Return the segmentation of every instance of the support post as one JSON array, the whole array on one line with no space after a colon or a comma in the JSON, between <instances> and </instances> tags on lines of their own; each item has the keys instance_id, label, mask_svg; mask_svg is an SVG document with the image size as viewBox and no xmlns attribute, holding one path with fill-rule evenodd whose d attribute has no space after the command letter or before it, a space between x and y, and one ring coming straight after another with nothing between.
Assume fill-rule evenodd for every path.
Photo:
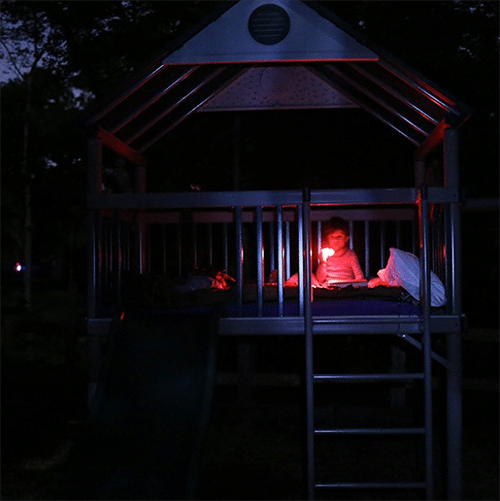
<instances>
[{"instance_id":1,"label":"support post","mask_svg":"<svg viewBox=\"0 0 500 501\"><path fill-rule=\"evenodd\" d=\"M138 264L139 274L143 275L146 271L146 223L141 216L146 212L142 210L139 211L138 234ZM146 165L138 165L136 168L136 189L138 193L146 193Z\"/></svg>"},{"instance_id":2,"label":"support post","mask_svg":"<svg viewBox=\"0 0 500 501\"><path fill-rule=\"evenodd\" d=\"M423 185L425 181L426 171L426 164L425 160L419 159L418 159L414 161L414 172L415 186L419 187Z\"/></svg>"},{"instance_id":3,"label":"support post","mask_svg":"<svg viewBox=\"0 0 500 501\"><path fill-rule=\"evenodd\" d=\"M447 487L448 491L447 500L462 500L462 387L461 332L448 333L447 340L447 354L451 367L447 372ZM452 313L460 315L462 310L461 297L461 286L460 211L459 202L451 203L450 216L450 228L451 234L449 240L451 247L448 251L451 258L452 304ZM450 128L445 131L444 140L444 164L445 186L459 188L459 165L458 130Z\"/></svg>"},{"instance_id":4,"label":"support post","mask_svg":"<svg viewBox=\"0 0 500 501\"><path fill-rule=\"evenodd\" d=\"M421 269L420 286L420 303L423 311L422 340L424 360L424 400L425 422L425 447L426 467L425 471L426 485L426 500L433 499L434 487L434 481L433 466L434 462L433 447L433 425L432 370L432 341L430 323L430 278L431 280L430 269L429 249L430 243L429 220L429 205L427 191L427 187L422 184L420 199L420 265Z\"/></svg>"},{"instance_id":5,"label":"support post","mask_svg":"<svg viewBox=\"0 0 500 501\"><path fill-rule=\"evenodd\" d=\"M305 474L307 493L307 500L315 500L315 462L314 439L314 392L313 347L312 314L311 303L311 241L310 234L311 230L310 207L310 191L306 189L303 196L303 258L304 280L303 286L305 299L304 304L305 355L305 386L306 440L306 469Z\"/></svg>"}]
</instances>

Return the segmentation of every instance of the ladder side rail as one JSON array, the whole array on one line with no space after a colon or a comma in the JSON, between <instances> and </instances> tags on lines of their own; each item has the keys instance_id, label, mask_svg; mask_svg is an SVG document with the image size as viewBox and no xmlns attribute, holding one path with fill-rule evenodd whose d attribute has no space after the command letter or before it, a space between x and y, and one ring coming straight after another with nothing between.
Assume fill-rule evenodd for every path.
<instances>
[{"instance_id":1,"label":"ladder side rail","mask_svg":"<svg viewBox=\"0 0 500 501\"><path fill-rule=\"evenodd\" d=\"M311 224L310 201L310 190L304 190L302 207L303 215L303 262L304 278L303 282L304 296L304 319L305 341L305 376L306 432L306 458L307 462L306 467L307 499L311 500L315 500L315 469L314 446L314 427L313 360L313 337L312 320L311 297L312 292L311 287Z\"/></svg>"}]
</instances>

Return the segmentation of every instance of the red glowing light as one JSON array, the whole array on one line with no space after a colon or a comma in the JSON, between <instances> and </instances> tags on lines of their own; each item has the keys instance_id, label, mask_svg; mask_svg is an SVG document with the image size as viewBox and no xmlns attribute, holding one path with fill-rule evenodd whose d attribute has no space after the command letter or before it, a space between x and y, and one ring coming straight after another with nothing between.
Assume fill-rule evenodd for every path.
<instances>
[{"instance_id":1,"label":"red glowing light","mask_svg":"<svg viewBox=\"0 0 500 501\"><path fill-rule=\"evenodd\" d=\"M126 312L122 312L120 316L120 321L122 321L124 319L125 313Z\"/></svg>"}]
</instances>

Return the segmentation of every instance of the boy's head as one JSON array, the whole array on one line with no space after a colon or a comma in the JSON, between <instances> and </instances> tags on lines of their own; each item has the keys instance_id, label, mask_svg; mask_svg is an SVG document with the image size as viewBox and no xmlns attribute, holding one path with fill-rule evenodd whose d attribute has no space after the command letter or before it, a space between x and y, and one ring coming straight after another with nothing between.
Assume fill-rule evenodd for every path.
<instances>
[{"instance_id":1,"label":"boy's head","mask_svg":"<svg viewBox=\"0 0 500 501\"><path fill-rule=\"evenodd\" d=\"M325 241L328 246L336 251L341 249L347 246L349 239L349 223L345 220L339 217L333 217L324 225L324 229L323 233Z\"/></svg>"}]
</instances>

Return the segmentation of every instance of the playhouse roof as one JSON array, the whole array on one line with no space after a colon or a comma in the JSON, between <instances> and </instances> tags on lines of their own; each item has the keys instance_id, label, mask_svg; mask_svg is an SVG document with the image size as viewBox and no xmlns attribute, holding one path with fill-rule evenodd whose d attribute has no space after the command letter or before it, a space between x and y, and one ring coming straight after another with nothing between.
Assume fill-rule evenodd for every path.
<instances>
[{"instance_id":1,"label":"playhouse roof","mask_svg":"<svg viewBox=\"0 0 500 501\"><path fill-rule=\"evenodd\" d=\"M269 109L362 108L398 132L417 147L425 149L441 140L444 129L458 126L468 118L470 110L405 64L372 43L319 4L297 0L246 0L237 2L225 2L197 27L175 41L151 65L123 87L114 97L99 108L88 121L106 144L116 151L138 161L146 150L194 112Z\"/></svg>"}]
</instances>

